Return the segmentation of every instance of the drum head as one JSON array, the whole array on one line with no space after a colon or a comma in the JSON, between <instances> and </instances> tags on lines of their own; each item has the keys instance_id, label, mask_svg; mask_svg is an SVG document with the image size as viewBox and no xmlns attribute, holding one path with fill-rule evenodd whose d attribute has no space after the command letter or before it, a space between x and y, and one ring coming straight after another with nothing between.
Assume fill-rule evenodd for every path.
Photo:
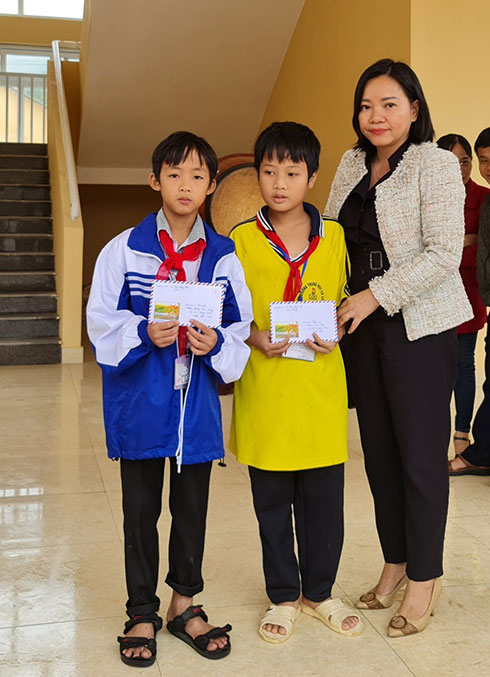
<instances>
[{"instance_id":1,"label":"drum head","mask_svg":"<svg viewBox=\"0 0 490 677\"><path fill-rule=\"evenodd\" d=\"M210 225L219 233L227 236L235 225L254 216L263 203L263 199L260 193L257 180L257 173L252 163L245 163L229 169L218 176L216 190L206 200L205 214L206 222Z\"/></svg>"}]
</instances>

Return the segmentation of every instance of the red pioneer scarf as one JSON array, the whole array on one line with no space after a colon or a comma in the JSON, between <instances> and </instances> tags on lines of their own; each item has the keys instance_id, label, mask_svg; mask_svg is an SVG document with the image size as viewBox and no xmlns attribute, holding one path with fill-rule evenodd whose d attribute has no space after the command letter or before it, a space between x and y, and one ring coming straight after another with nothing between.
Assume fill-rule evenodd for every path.
<instances>
[{"instance_id":1,"label":"red pioneer scarf","mask_svg":"<svg viewBox=\"0 0 490 677\"><path fill-rule=\"evenodd\" d=\"M160 266L156 276L157 279L168 280L172 269L176 271L176 281L186 281L186 274L183 265L184 261L196 261L202 253L206 245L205 240L200 239L193 243L186 246L182 253L176 253L172 239L165 230L159 230L159 239L167 257ZM187 331L186 327L179 327L178 345L179 347L179 355L183 355L187 345Z\"/></svg>"},{"instance_id":2,"label":"red pioneer scarf","mask_svg":"<svg viewBox=\"0 0 490 677\"><path fill-rule=\"evenodd\" d=\"M320 242L320 235L315 235L310 242L307 250L297 261L291 261L288 251L280 237L275 231L266 229L257 218L257 226L272 243L285 255L284 259L290 267L290 272L286 284L283 297L283 301L295 301L302 287L302 280L300 271L300 267L304 264L315 250Z\"/></svg>"}]
</instances>

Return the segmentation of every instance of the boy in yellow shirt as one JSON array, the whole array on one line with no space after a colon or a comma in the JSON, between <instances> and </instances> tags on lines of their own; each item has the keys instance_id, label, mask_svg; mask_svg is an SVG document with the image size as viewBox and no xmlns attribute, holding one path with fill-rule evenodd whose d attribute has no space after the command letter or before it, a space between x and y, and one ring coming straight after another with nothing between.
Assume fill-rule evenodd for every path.
<instances>
[{"instance_id":1,"label":"boy in yellow shirt","mask_svg":"<svg viewBox=\"0 0 490 677\"><path fill-rule=\"evenodd\" d=\"M255 512L259 523L267 595L271 602L259 627L259 633L265 641L280 643L288 640L300 611L317 618L335 631L348 636L359 635L363 628L359 615L331 596L343 544L343 505L344 463L347 459L347 397L343 362L337 343L323 341L315 333L301 352L286 339L271 343L269 308L271 302L329 300L339 305L345 295L348 272L348 263L342 227L337 222L324 218L314 206L303 201L315 182L319 164L320 144L310 128L294 122L273 123L261 133L255 145L255 161L260 189L266 204L254 218L239 225L231 233L252 296L254 320L250 336L251 356L240 381L236 384L230 444L239 461L249 466ZM294 514L299 566L295 555L292 510Z\"/></svg>"}]
</instances>

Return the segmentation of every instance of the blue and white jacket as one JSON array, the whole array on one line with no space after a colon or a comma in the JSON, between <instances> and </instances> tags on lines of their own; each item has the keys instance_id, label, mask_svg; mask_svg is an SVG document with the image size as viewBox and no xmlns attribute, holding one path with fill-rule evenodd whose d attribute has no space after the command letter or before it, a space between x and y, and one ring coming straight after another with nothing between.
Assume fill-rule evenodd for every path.
<instances>
[{"instance_id":1,"label":"blue and white jacket","mask_svg":"<svg viewBox=\"0 0 490 677\"><path fill-rule=\"evenodd\" d=\"M229 383L240 378L251 351L245 342L249 335L252 318L252 306L242 267L234 252L235 246L231 240L216 233L205 224L206 246L203 252L198 275L199 282L214 282L226 285L222 324L217 330L218 340L212 351L204 356L192 356L189 385L185 391L174 389L174 363L177 356L177 344L158 349L146 334L151 285L164 258L164 254L157 238L156 214L152 213L137 226L120 233L104 247L97 259L87 311L88 332L97 360L103 371L103 403L108 457L140 460L159 457L176 457L179 464L194 464L218 459L224 455L221 412L217 390L217 382Z\"/></svg>"}]
</instances>

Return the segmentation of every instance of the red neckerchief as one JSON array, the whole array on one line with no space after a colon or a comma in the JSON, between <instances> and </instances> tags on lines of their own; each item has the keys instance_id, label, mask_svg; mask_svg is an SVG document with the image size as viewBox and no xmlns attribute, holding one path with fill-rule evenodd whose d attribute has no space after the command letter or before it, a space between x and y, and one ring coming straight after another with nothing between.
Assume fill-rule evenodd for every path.
<instances>
[{"instance_id":1,"label":"red neckerchief","mask_svg":"<svg viewBox=\"0 0 490 677\"><path fill-rule=\"evenodd\" d=\"M186 274L183 265L184 261L194 261L198 259L206 246L205 240L200 239L193 243L186 246L182 253L176 253L172 239L165 230L159 230L159 239L167 257L160 266L156 276L157 279L168 280L172 269L177 270L176 281L186 281ZM186 327L179 327L178 343L179 351L179 355L183 355L187 346L187 331Z\"/></svg>"},{"instance_id":2,"label":"red neckerchief","mask_svg":"<svg viewBox=\"0 0 490 677\"><path fill-rule=\"evenodd\" d=\"M278 234L273 230L269 230L265 229L257 218L256 222L258 227L271 242L281 249L286 256L285 260L288 264L290 268L289 276L285 288L283 298L284 301L295 301L302 287L302 280L299 268L306 262L309 257L315 250L320 242L320 236L316 235L312 238L306 251L299 260L291 261L288 251Z\"/></svg>"}]
</instances>

